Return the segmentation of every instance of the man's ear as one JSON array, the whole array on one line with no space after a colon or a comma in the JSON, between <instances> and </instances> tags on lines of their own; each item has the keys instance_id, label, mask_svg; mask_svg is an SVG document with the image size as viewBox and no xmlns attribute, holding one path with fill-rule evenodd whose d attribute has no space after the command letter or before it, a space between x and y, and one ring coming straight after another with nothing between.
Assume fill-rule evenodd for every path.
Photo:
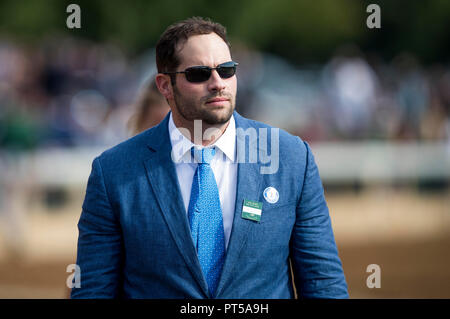
<instances>
[{"instance_id":1,"label":"man's ear","mask_svg":"<svg viewBox=\"0 0 450 319\"><path fill-rule=\"evenodd\" d=\"M169 75L158 73L155 78L156 85L161 94L167 99L165 100L169 100L173 99L173 90Z\"/></svg>"}]
</instances>

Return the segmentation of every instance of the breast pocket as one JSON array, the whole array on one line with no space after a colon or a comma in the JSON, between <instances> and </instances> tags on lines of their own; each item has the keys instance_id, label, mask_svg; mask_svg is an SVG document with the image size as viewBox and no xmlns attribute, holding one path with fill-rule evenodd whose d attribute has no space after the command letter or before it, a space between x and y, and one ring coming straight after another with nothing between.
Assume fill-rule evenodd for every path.
<instances>
[{"instance_id":1,"label":"breast pocket","mask_svg":"<svg viewBox=\"0 0 450 319\"><path fill-rule=\"evenodd\" d=\"M261 217L260 224L272 223L277 223L288 224L295 220L295 215L296 201L292 201L287 203L278 203L272 204L267 202L263 202L262 212Z\"/></svg>"}]
</instances>

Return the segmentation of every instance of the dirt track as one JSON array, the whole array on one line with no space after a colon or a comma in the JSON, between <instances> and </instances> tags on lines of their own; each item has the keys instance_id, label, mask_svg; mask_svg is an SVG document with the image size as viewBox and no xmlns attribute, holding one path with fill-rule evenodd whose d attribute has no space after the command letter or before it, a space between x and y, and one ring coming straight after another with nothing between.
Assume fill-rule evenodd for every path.
<instances>
[{"instance_id":1,"label":"dirt track","mask_svg":"<svg viewBox=\"0 0 450 319\"><path fill-rule=\"evenodd\" d=\"M387 243L374 245L366 245L347 247L343 246L339 249L349 287L349 293L352 298L450 298L450 236L414 242ZM366 272L366 267L370 264L378 264L381 268L381 288L367 288L366 279L371 274Z\"/></svg>"},{"instance_id":2,"label":"dirt track","mask_svg":"<svg viewBox=\"0 0 450 319\"><path fill-rule=\"evenodd\" d=\"M449 252L450 244L450 237L411 243L390 243L373 245L347 246L339 247L340 254L349 286L349 291L351 298L450 298L450 256ZM0 298L65 298L69 295L65 284L68 273L65 272L67 265L73 263L72 259L44 264L12 263L12 262L0 264ZM373 263L380 265L381 269L381 288L368 289L366 285L366 279L370 274L366 272L366 266Z\"/></svg>"},{"instance_id":3,"label":"dirt track","mask_svg":"<svg viewBox=\"0 0 450 319\"><path fill-rule=\"evenodd\" d=\"M327 197L340 256L343 263L351 298L450 298L450 198L449 193L437 195L420 195L409 192L396 192L384 190L359 194L328 194ZM37 205L32 205L27 223L24 251L26 257L23 261L0 258L0 298L67 298L66 280L69 274L66 270L67 265L75 263L77 230L76 225L79 217L80 197L69 206L57 211L47 212ZM370 273L365 272L369 264L378 264L381 268L381 288L367 289L366 280Z\"/></svg>"}]
</instances>

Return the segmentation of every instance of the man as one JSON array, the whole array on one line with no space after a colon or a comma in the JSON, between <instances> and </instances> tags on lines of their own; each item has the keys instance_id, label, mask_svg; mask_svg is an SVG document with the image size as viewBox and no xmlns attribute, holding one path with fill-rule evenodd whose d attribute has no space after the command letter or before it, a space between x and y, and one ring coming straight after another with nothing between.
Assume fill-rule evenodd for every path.
<instances>
[{"instance_id":1,"label":"man","mask_svg":"<svg viewBox=\"0 0 450 319\"><path fill-rule=\"evenodd\" d=\"M158 73L156 81L159 90L169 103L171 111L160 124L105 152L94 160L80 219L77 263L81 272L81 288L72 288L72 298L294 298L293 281L300 298L348 298L347 287L336 247L320 178L309 145L288 133L242 117L234 110L237 85L235 72L237 63L233 62L223 26L201 18L192 18L170 26L160 38L156 50ZM268 153L276 165L267 166Z\"/></svg>"}]
</instances>

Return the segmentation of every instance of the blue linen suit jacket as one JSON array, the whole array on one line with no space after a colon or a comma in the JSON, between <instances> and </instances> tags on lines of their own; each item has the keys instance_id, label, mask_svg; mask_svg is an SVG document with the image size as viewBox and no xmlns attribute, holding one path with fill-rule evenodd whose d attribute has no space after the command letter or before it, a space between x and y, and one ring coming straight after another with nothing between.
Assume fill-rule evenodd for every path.
<instances>
[{"instance_id":1,"label":"blue linen suit jacket","mask_svg":"<svg viewBox=\"0 0 450 319\"><path fill-rule=\"evenodd\" d=\"M279 130L279 168L274 174L261 174L262 160L252 161L247 154L245 163L238 163L236 202L233 224L222 273L215 296L210 296L194 247L174 165L171 156L171 144L168 131L169 114L160 124L106 151L94 160L78 225L79 230L77 263L80 268L80 288L72 288L71 298L264 298L277 299L294 297L293 280L300 298L348 298L347 285L337 250L322 185L314 158L307 143L283 130ZM263 203L260 223L241 218L244 199ZM271 129L268 125L244 118L235 111L236 129L246 130L252 127L259 134L261 128ZM279 191L279 200L272 204L263 199L263 191L270 185ZM237 146L251 144L251 139L237 137ZM258 150L265 147L262 143L257 143ZM268 146L272 137L267 133ZM294 276L290 275L290 260Z\"/></svg>"}]
</instances>

